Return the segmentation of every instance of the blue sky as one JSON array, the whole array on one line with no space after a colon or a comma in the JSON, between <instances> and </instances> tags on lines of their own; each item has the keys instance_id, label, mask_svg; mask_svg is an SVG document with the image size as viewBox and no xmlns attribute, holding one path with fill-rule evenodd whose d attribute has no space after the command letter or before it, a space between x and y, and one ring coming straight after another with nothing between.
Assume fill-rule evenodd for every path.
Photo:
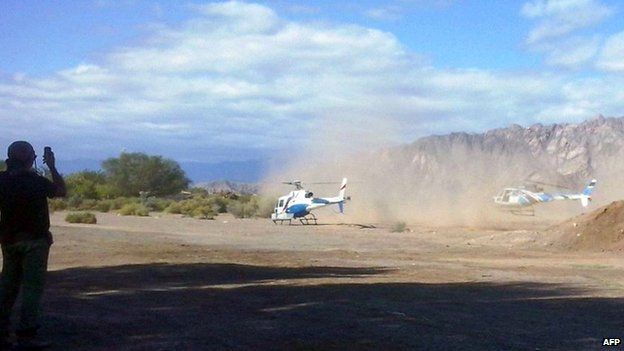
<instances>
[{"instance_id":1,"label":"blue sky","mask_svg":"<svg viewBox=\"0 0 624 351\"><path fill-rule=\"evenodd\" d=\"M379 29L393 33L405 45L416 52L427 56L438 65L446 67L483 68L530 68L539 61L535 56L523 51L520 44L530 26L517 15L523 3L518 1L513 7L509 2L451 1L417 1L407 5L400 1L395 5L371 1L348 2L318 1L311 5L307 2L265 1L259 2L273 9L285 18L296 21L325 21L339 23L351 23ZM51 1L47 2L8 0L3 2L0 27L5 34L0 39L0 43L5 49L2 68L4 72L25 72L33 74L46 74L89 60L95 61L100 56L120 45L131 44L147 33L150 25L159 23L176 24L193 17L194 13L191 3L184 1ZM380 13L376 16L366 12L388 8L387 14ZM485 51L495 55L482 55Z\"/></svg>"},{"instance_id":2,"label":"blue sky","mask_svg":"<svg viewBox=\"0 0 624 351\"><path fill-rule=\"evenodd\" d=\"M319 153L338 148L369 149L390 143L409 142L420 136L466 130L475 132L516 123L522 124L582 121L597 114L624 116L624 23L618 21L624 9L618 1L594 0L467 1L455 0L323 1L194 2L123 0L43 1L5 0L0 5L0 118L3 128L0 146L16 139L31 139L36 145L52 144L66 158L105 158L126 150L159 154L185 161L234 161L267 157L277 152L318 148Z\"/></svg>"}]
</instances>

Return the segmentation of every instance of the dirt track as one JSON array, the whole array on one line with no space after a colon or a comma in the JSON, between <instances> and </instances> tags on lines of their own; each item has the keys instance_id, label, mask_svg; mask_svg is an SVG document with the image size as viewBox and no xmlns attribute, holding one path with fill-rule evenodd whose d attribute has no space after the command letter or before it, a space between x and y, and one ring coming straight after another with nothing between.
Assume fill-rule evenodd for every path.
<instances>
[{"instance_id":1,"label":"dirt track","mask_svg":"<svg viewBox=\"0 0 624 351\"><path fill-rule=\"evenodd\" d=\"M536 230L479 230L467 228L414 228L413 232L391 233L387 228L365 229L346 225L298 226L276 226L265 220L238 220L226 216L210 222L173 217L143 218L98 214L98 226L64 224L62 212L52 216L56 241L51 256L51 273L45 300L45 335L54 341L56 350L107 350L314 349L531 350L581 350L602 349L602 338L624 338L624 261L618 253L557 252L550 244L551 240Z\"/></svg>"}]
</instances>

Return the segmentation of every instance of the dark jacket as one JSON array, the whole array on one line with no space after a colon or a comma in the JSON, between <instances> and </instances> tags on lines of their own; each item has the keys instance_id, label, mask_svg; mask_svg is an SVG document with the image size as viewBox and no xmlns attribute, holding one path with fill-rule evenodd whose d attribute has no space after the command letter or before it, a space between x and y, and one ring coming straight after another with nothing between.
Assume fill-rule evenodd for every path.
<instances>
[{"instance_id":1,"label":"dark jacket","mask_svg":"<svg viewBox=\"0 0 624 351\"><path fill-rule=\"evenodd\" d=\"M19 241L46 238L51 241L49 214L47 198L53 198L56 193L56 187L50 180L31 171L6 171L0 173L0 244L11 244Z\"/></svg>"}]
</instances>

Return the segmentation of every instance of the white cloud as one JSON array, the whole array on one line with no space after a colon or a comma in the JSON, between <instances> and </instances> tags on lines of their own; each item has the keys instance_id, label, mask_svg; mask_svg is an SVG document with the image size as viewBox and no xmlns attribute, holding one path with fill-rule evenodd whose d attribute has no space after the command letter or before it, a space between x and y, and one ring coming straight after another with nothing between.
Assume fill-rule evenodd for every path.
<instances>
[{"instance_id":1,"label":"white cloud","mask_svg":"<svg viewBox=\"0 0 624 351\"><path fill-rule=\"evenodd\" d=\"M369 9L365 11L364 15L372 19L378 20L391 21L400 19L403 15L401 7L393 5L389 6Z\"/></svg>"},{"instance_id":2,"label":"white cloud","mask_svg":"<svg viewBox=\"0 0 624 351\"><path fill-rule=\"evenodd\" d=\"M544 45L540 48L547 54L546 59L546 63L550 65L568 68L572 69L581 67L595 58L597 54L602 41L600 37L595 36L593 37L575 37L564 40L560 42Z\"/></svg>"},{"instance_id":3,"label":"white cloud","mask_svg":"<svg viewBox=\"0 0 624 351\"><path fill-rule=\"evenodd\" d=\"M558 74L437 69L425 64L418 55L408 50L390 33L355 25L306 23L286 21L269 8L254 4L227 2L196 7L197 17L176 26L159 26L142 44L117 49L94 63L85 63L46 77L32 77L20 74L0 82L0 119L4 132L0 140L4 144L19 137L60 144L60 152L73 157L107 157L124 147L163 154L183 160L203 160L226 159L247 152L251 154L298 147L312 134L319 137L333 121L349 128L340 135L359 146L379 140L409 141L425 133L458 130L482 130L511 123L531 123L556 117L577 119L586 111L622 115L621 95L624 88L612 81L603 85ZM591 96L572 95L570 88L601 92ZM557 116L556 110L578 112Z\"/></svg>"},{"instance_id":4,"label":"white cloud","mask_svg":"<svg viewBox=\"0 0 624 351\"><path fill-rule=\"evenodd\" d=\"M548 40L559 38L575 31L598 23L610 16L614 13L614 9L604 4L597 0L534 0L524 4L521 11L522 15L528 18L539 20L537 24L530 32L527 38L527 44L536 44Z\"/></svg>"},{"instance_id":5,"label":"white cloud","mask_svg":"<svg viewBox=\"0 0 624 351\"><path fill-rule=\"evenodd\" d=\"M365 17L380 21L396 21L402 19L406 16L421 10L444 10L449 8L459 1L456 0L389 0L384 3L384 5L367 9L362 12Z\"/></svg>"},{"instance_id":6,"label":"white cloud","mask_svg":"<svg viewBox=\"0 0 624 351\"><path fill-rule=\"evenodd\" d=\"M598 68L608 71L615 71L624 72L624 32L620 32L607 39L601 51L597 64Z\"/></svg>"},{"instance_id":7,"label":"white cloud","mask_svg":"<svg viewBox=\"0 0 624 351\"><path fill-rule=\"evenodd\" d=\"M615 13L615 8L607 5L598 0L533 0L524 4L520 13L527 18L537 21L535 25L530 31L526 39L526 44L531 50L545 55L545 63L549 65L569 69L579 69L585 67L595 59L603 38L601 34L588 35L588 34L574 35L579 31L598 24Z\"/></svg>"}]
</instances>

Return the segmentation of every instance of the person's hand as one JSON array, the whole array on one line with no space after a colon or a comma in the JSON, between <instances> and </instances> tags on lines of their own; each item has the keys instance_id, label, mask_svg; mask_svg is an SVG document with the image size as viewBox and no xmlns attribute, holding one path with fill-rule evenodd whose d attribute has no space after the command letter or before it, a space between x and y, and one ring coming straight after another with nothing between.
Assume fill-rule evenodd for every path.
<instances>
[{"instance_id":1,"label":"person's hand","mask_svg":"<svg viewBox=\"0 0 624 351\"><path fill-rule=\"evenodd\" d=\"M49 147L45 147L44 150L43 162L51 169L55 169L55 157L53 152L51 148Z\"/></svg>"}]
</instances>

